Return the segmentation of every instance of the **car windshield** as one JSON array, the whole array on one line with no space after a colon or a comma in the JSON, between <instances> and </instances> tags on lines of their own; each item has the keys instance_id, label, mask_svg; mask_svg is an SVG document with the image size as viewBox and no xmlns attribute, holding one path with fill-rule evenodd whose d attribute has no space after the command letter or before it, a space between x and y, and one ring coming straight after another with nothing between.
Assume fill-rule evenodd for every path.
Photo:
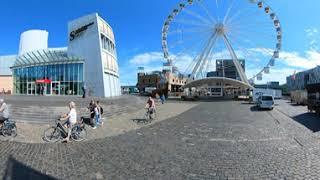
<instances>
[{"instance_id":1,"label":"car windshield","mask_svg":"<svg viewBox=\"0 0 320 180\"><path fill-rule=\"evenodd\" d=\"M267 101L272 101L273 100L272 96L262 96L262 100Z\"/></svg>"}]
</instances>

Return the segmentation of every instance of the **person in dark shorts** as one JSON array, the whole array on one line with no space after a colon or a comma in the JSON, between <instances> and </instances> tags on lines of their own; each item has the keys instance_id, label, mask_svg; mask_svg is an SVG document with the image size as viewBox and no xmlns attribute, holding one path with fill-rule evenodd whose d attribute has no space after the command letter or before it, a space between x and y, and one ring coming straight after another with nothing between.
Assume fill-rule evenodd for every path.
<instances>
[{"instance_id":1,"label":"person in dark shorts","mask_svg":"<svg viewBox=\"0 0 320 180\"><path fill-rule=\"evenodd\" d=\"M95 112L94 110L96 105L95 106L95 101L92 99L89 104L88 108L90 112L90 123L92 126L93 128L95 124L95 122L94 124Z\"/></svg>"}]
</instances>

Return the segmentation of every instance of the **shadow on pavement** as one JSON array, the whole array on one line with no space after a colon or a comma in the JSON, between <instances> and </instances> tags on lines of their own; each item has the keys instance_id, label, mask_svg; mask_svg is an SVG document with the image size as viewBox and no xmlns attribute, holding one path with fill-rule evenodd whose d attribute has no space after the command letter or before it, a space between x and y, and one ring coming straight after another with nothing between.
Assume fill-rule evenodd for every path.
<instances>
[{"instance_id":1,"label":"shadow on pavement","mask_svg":"<svg viewBox=\"0 0 320 180\"><path fill-rule=\"evenodd\" d=\"M314 113L306 113L302 114L292 117L296 122L298 122L303 125L309 129L314 132L316 132L320 131L320 120L319 116L318 116Z\"/></svg>"},{"instance_id":2,"label":"shadow on pavement","mask_svg":"<svg viewBox=\"0 0 320 180\"><path fill-rule=\"evenodd\" d=\"M10 156L7 162L7 165L3 179L7 180L8 179L15 179L34 180L43 179L50 180L54 180L55 178L41 173L41 172L38 171L33 169L18 161L11 156Z\"/></svg>"},{"instance_id":3,"label":"shadow on pavement","mask_svg":"<svg viewBox=\"0 0 320 180\"><path fill-rule=\"evenodd\" d=\"M145 124L151 122L149 120L142 118L135 118L137 119L132 119L132 121L138 124Z\"/></svg>"},{"instance_id":4,"label":"shadow on pavement","mask_svg":"<svg viewBox=\"0 0 320 180\"><path fill-rule=\"evenodd\" d=\"M243 102L240 104L245 105L254 105L256 103L252 102Z\"/></svg>"},{"instance_id":5,"label":"shadow on pavement","mask_svg":"<svg viewBox=\"0 0 320 180\"><path fill-rule=\"evenodd\" d=\"M272 111L269 109L262 109L257 106L252 106L251 105L250 110L254 112L255 111Z\"/></svg>"}]
</instances>

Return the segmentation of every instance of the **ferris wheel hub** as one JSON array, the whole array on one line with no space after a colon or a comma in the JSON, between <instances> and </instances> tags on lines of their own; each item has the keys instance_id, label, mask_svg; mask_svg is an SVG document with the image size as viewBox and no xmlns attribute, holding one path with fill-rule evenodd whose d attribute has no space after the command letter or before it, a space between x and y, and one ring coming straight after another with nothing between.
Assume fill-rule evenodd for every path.
<instances>
[{"instance_id":1,"label":"ferris wheel hub","mask_svg":"<svg viewBox=\"0 0 320 180\"><path fill-rule=\"evenodd\" d=\"M214 32L218 35L224 35L226 30L225 25L222 23L217 23L216 25L215 23Z\"/></svg>"}]
</instances>

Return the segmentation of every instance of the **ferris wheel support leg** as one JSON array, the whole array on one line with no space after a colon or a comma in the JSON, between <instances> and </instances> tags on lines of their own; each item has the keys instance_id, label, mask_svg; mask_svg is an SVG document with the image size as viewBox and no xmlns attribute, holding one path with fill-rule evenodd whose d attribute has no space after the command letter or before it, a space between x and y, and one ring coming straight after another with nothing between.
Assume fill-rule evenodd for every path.
<instances>
[{"instance_id":1,"label":"ferris wheel support leg","mask_svg":"<svg viewBox=\"0 0 320 180\"><path fill-rule=\"evenodd\" d=\"M223 36L222 36L225 43L233 60L233 62L239 74L241 81L245 82L245 83L249 84L246 74L245 74L243 69L239 62L239 61L227 37L224 33Z\"/></svg>"},{"instance_id":2,"label":"ferris wheel support leg","mask_svg":"<svg viewBox=\"0 0 320 180\"><path fill-rule=\"evenodd\" d=\"M192 73L190 78L193 79L199 70L202 70L198 67L202 67L204 62L208 57L210 52L211 52L211 49L215 42L217 38L217 34L215 32L210 38L208 42L203 51L199 57L195 66L193 69Z\"/></svg>"}]
</instances>

